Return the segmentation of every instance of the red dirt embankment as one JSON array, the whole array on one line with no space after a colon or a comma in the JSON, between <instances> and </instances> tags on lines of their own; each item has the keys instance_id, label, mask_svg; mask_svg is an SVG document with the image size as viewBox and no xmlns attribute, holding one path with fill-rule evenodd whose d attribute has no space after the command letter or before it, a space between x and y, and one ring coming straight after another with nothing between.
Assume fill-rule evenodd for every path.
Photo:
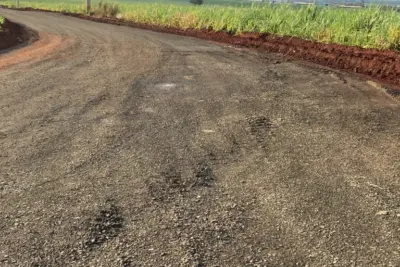
<instances>
[{"instance_id":1,"label":"red dirt embankment","mask_svg":"<svg viewBox=\"0 0 400 267\"><path fill-rule=\"evenodd\" d=\"M123 19L109 18L100 18L82 14L69 13L63 12L66 15L88 20L118 25L128 26L155 31L195 37L235 45L254 48L259 48L271 52L275 52L284 54L293 58L302 59L337 69L341 69L357 73L393 87L392 93L396 94L400 93L400 53L396 51L382 51L374 49L364 49L359 47L321 43L288 36L278 36L271 34L260 34L250 33L237 36L224 32L217 32L210 30L182 29L158 26L127 21ZM30 11L36 9L28 8L19 9L19 10ZM38 11L52 12L54 11L40 10Z\"/></svg>"},{"instance_id":2,"label":"red dirt embankment","mask_svg":"<svg viewBox=\"0 0 400 267\"><path fill-rule=\"evenodd\" d=\"M29 40L31 36L28 30L22 26L5 19L5 20L2 26L2 31L0 31L0 50L4 50L17 45L25 42Z\"/></svg>"}]
</instances>

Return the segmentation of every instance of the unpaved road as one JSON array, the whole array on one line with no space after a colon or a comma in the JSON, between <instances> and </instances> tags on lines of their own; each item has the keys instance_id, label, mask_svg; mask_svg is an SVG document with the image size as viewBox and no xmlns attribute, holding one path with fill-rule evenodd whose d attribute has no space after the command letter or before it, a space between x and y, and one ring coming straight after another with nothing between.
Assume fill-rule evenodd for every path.
<instances>
[{"instance_id":1,"label":"unpaved road","mask_svg":"<svg viewBox=\"0 0 400 267\"><path fill-rule=\"evenodd\" d=\"M55 14L0 10L0 14L14 21L23 23L41 33L43 42L0 56L0 241L0 266L7 266L251 266L400 266L400 103L366 81L299 62L289 62L278 56L225 47L200 40L90 22Z\"/></svg>"}]
</instances>

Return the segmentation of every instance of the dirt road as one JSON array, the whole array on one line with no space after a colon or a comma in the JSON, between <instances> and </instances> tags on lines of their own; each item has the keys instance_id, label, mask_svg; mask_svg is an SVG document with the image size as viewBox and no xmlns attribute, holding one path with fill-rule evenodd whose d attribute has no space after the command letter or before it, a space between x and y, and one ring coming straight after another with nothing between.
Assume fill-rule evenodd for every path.
<instances>
[{"instance_id":1,"label":"dirt road","mask_svg":"<svg viewBox=\"0 0 400 267\"><path fill-rule=\"evenodd\" d=\"M400 266L400 103L372 84L344 74L312 66L303 62L290 62L278 56L222 46L201 40L85 21L56 14L0 10L1 15L39 31L42 39L33 45L0 56L0 266L7 266L261 266Z\"/></svg>"}]
</instances>

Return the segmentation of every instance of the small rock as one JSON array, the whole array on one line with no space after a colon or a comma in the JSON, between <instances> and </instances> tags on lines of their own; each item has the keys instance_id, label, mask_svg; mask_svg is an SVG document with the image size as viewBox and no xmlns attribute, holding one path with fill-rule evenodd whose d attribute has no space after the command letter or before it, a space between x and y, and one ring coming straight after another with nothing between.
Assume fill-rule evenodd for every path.
<instances>
[{"instance_id":1,"label":"small rock","mask_svg":"<svg viewBox=\"0 0 400 267\"><path fill-rule=\"evenodd\" d=\"M379 211L375 214L378 215L389 215L389 211L383 210L381 211Z\"/></svg>"}]
</instances>

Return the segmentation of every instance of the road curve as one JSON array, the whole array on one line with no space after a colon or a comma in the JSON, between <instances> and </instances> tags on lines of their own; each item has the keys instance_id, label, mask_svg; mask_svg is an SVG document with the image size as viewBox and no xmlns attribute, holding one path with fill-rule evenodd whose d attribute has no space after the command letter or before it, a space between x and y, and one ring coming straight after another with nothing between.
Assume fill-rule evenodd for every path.
<instances>
[{"instance_id":1,"label":"road curve","mask_svg":"<svg viewBox=\"0 0 400 267\"><path fill-rule=\"evenodd\" d=\"M303 62L288 61L279 56L219 45L195 39L85 21L56 14L0 10L1 15L32 28L41 34L41 42L0 56L0 266L328 266L400 266L400 103L373 84L342 73L320 68Z\"/></svg>"}]
</instances>

